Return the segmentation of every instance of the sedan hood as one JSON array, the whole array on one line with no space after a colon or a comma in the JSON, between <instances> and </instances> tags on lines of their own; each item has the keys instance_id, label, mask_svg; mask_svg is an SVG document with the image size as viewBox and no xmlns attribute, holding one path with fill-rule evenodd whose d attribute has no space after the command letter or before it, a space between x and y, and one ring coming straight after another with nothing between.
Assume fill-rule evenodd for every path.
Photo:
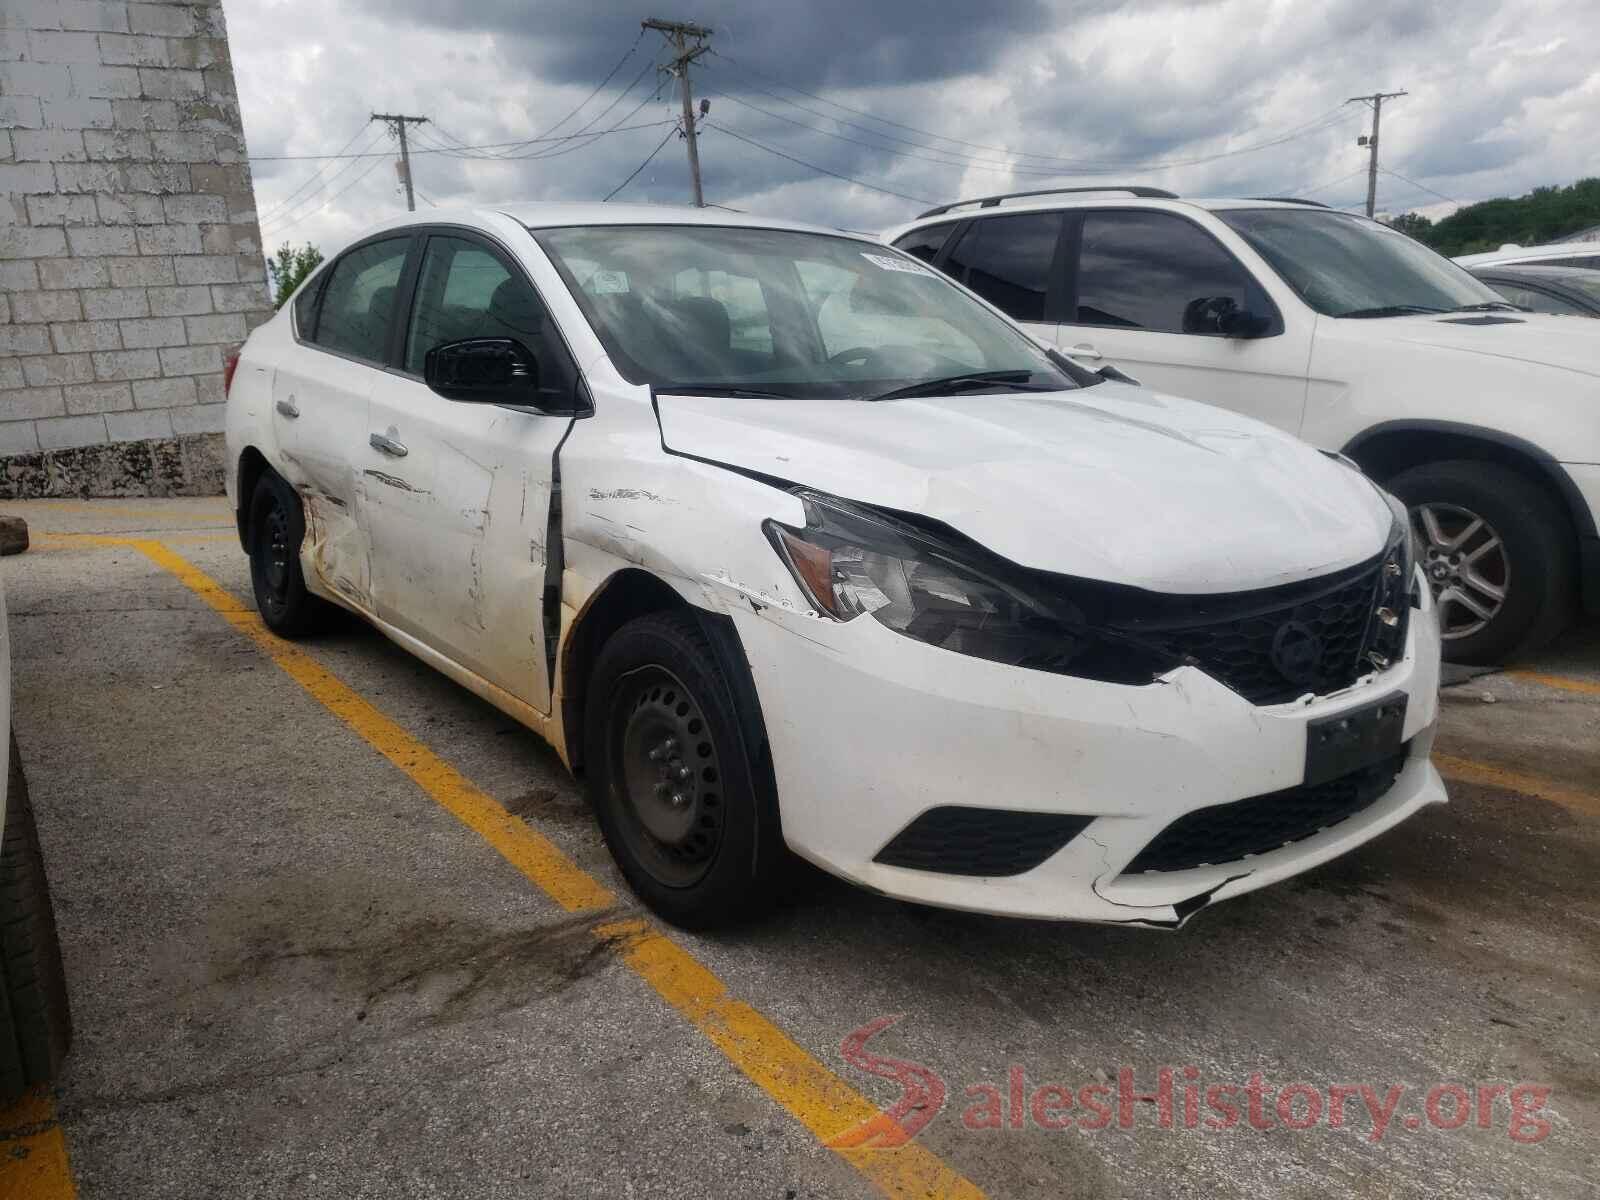
<instances>
[{"instance_id":1,"label":"sedan hood","mask_svg":"<svg viewBox=\"0 0 1600 1200\"><path fill-rule=\"evenodd\" d=\"M1315 577L1375 556L1384 546L1392 515L1373 487L1356 473L1285 433L1222 410L1113 382L1081 390L1043 394L972 395L880 402L658 396L665 448L864 502L938 519L1017 564L1163 592L1192 594L1253 589Z\"/></svg>"}]
</instances>

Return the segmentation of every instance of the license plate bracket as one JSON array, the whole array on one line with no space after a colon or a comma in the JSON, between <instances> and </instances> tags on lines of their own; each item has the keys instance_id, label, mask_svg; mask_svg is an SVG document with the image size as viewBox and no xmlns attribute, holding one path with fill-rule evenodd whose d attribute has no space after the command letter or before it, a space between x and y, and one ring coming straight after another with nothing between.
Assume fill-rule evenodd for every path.
<instances>
[{"instance_id":1,"label":"license plate bracket","mask_svg":"<svg viewBox=\"0 0 1600 1200\"><path fill-rule=\"evenodd\" d=\"M1404 693L1395 692L1360 708L1308 721L1304 785L1311 786L1324 783L1388 758L1399 752L1402 742L1408 698Z\"/></svg>"}]
</instances>

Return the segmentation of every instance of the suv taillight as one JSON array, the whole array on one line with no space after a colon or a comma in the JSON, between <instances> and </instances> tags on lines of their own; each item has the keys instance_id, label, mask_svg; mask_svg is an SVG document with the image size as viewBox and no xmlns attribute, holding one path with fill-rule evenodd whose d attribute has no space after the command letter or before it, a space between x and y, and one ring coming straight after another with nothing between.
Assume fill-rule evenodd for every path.
<instances>
[{"instance_id":1,"label":"suv taillight","mask_svg":"<svg viewBox=\"0 0 1600 1200\"><path fill-rule=\"evenodd\" d=\"M224 395L227 396L230 390L239 359L239 352L235 351L225 357L223 374L224 382Z\"/></svg>"}]
</instances>

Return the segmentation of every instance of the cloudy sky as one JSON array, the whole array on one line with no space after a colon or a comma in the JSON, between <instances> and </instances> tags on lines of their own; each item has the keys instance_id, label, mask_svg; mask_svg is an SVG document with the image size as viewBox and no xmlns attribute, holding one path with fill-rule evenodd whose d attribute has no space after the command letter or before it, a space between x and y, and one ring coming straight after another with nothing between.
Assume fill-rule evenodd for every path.
<instances>
[{"instance_id":1,"label":"cloudy sky","mask_svg":"<svg viewBox=\"0 0 1600 1200\"><path fill-rule=\"evenodd\" d=\"M678 204L690 197L674 81L656 69L667 58L660 35L639 30L644 15L697 21L714 29L713 50L691 73L696 95L711 101L700 150L708 202L871 231L958 196L1110 180L1152 184L1190 195L1297 194L1352 208L1364 202L1366 107L1342 102L1355 93L1408 90L1384 109L1379 209L1444 214L1457 202L1511 194L1600 172L1600 8L1589 0L1222 0L1186 3L1100 0L867 0L224 0L266 244L309 240L329 251L373 221L403 209L389 135L367 117L373 110L430 116L413 143L418 206L605 197L660 148L616 198ZM298 157L341 152L379 156L320 162Z\"/></svg>"}]
</instances>

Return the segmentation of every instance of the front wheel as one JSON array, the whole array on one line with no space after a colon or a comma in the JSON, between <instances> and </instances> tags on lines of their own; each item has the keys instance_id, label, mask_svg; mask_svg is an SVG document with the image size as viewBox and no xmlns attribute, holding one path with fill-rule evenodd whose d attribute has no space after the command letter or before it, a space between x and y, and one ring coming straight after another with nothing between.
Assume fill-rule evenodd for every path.
<instances>
[{"instance_id":1,"label":"front wheel","mask_svg":"<svg viewBox=\"0 0 1600 1200\"><path fill-rule=\"evenodd\" d=\"M4 825L0 835L0 1105L15 1101L28 1088L54 1080L71 1040L71 1018L55 919L31 805L15 742L12 736Z\"/></svg>"},{"instance_id":2,"label":"front wheel","mask_svg":"<svg viewBox=\"0 0 1600 1200\"><path fill-rule=\"evenodd\" d=\"M1570 617L1574 592L1571 533L1563 511L1548 493L1513 470L1494 463L1460 460L1426 464L1406 470L1385 485L1409 507L1419 547L1419 561L1436 598L1445 659L1458 663L1492 665L1543 645L1559 633Z\"/></svg>"},{"instance_id":3,"label":"front wheel","mask_svg":"<svg viewBox=\"0 0 1600 1200\"><path fill-rule=\"evenodd\" d=\"M746 667L694 613L678 612L644 616L620 628L604 646L589 682L585 721L585 767L590 798L606 843L631 887L646 905L669 922L688 928L707 928L743 920L766 908L776 896L784 856L771 773Z\"/></svg>"}]
</instances>

